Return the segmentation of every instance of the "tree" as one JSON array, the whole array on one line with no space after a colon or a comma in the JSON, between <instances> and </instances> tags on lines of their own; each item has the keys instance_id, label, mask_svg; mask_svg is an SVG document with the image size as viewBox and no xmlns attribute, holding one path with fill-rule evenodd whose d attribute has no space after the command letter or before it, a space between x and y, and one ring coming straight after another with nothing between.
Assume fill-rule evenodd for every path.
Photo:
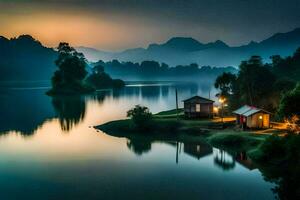
<instances>
[{"instance_id":1,"label":"tree","mask_svg":"<svg viewBox=\"0 0 300 200\"><path fill-rule=\"evenodd\" d=\"M216 89L219 89L220 91L220 95L223 96L228 97L231 93L232 95L234 88L235 83L236 85L236 79L237 79L236 75L235 75L231 73L224 72L223 74L218 77L217 78L214 85Z\"/></svg>"},{"instance_id":2,"label":"tree","mask_svg":"<svg viewBox=\"0 0 300 200\"><path fill-rule=\"evenodd\" d=\"M54 74L52 78L52 90L50 90L50 93L78 93L91 91L91 89L86 87L83 82L83 81L87 74L86 67L86 61L84 55L81 53L79 53L72 47L67 43L61 42L58 47L58 58L55 63L58 69Z\"/></svg>"},{"instance_id":3,"label":"tree","mask_svg":"<svg viewBox=\"0 0 300 200\"><path fill-rule=\"evenodd\" d=\"M127 117L130 117L136 127L141 130L145 130L150 129L150 123L152 120L152 114L147 107L142 106L138 105L135 106L135 107L127 112Z\"/></svg>"},{"instance_id":4,"label":"tree","mask_svg":"<svg viewBox=\"0 0 300 200\"><path fill-rule=\"evenodd\" d=\"M280 101L278 110L277 114L280 119L284 119L288 121L291 125L292 130L299 133L300 131L300 83L298 83L296 87L292 90L288 92L284 95L283 96Z\"/></svg>"},{"instance_id":5,"label":"tree","mask_svg":"<svg viewBox=\"0 0 300 200\"><path fill-rule=\"evenodd\" d=\"M273 104L271 100L273 93L273 86L276 79L274 75L267 67L263 65L262 60L260 56L253 56L247 61L243 61L240 66L239 65L240 70L238 74L237 83L239 87L240 95L243 103L257 106L267 108L273 108Z\"/></svg>"},{"instance_id":6,"label":"tree","mask_svg":"<svg viewBox=\"0 0 300 200\"><path fill-rule=\"evenodd\" d=\"M125 84L124 81L123 81L119 79L113 80L106 72L105 74L104 67L101 65L97 65L93 68L92 72L93 71L91 75L86 79L86 82L96 89L111 88L119 88L124 87Z\"/></svg>"}]
</instances>

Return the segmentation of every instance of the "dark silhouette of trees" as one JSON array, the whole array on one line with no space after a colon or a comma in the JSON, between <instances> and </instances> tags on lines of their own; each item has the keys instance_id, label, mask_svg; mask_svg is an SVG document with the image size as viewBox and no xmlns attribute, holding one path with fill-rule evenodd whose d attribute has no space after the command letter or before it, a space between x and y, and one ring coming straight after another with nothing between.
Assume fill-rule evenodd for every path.
<instances>
[{"instance_id":1,"label":"dark silhouette of trees","mask_svg":"<svg viewBox=\"0 0 300 200\"><path fill-rule=\"evenodd\" d=\"M291 56L285 57L287 58L282 58L281 56L277 55L271 57L272 61L271 67L272 65L272 70L277 77L286 78L288 78L295 81L300 81L300 48L298 48L295 53Z\"/></svg>"},{"instance_id":2,"label":"dark silhouette of trees","mask_svg":"<svg viewBox=\"0 0 300 200\"><path fill-rule=\"evenodd\" d=\"M104 67L101 65L96 65L93 69L93 71L91 75L87 78L86 82L96 89L111 88L120 88L125 86L125 82L119 79L112 79L106 72L105 74Z\"/></svg>"},{"instance_id":3,"label":"dark silhouette of trees","mask_svg":"<svg viewBox=\"0 0 300 200\"><path fill-rule=\"evenodd\" d=\"M93 91L90 87L86 86L83 81L87 74L86 67L87 66L85 58L83 54L78 52L72 47L67 43L61 42L58 47L58 58L55 63L58 69L54 74L52 78L52 89L47 94L66 94L81 93L85 93Z\"/></svg>"},{"instance_id":4,"label":"dark silhouette of trees","mask_svg":"<svg viewBox=\"0 0 300 200\"><path fill-rule=\"evenodd\" d=\"M300 83L298 83L296 87L292 90L288 92L283 95L280 101L278 110L277 114L280 119L285 119L289 121L290 127L289 127L292 132L300 133Z\"/></svg>"},{"instance_id":5,"label":"dark silhouette of trees","mask_svg":"<svg viewBox=\"0 0 300 200\"><path fill-rule=\"evenodd\" d=\"M276 79L272 72L263 64L260 56L253 56L247 61L243 61L239 67L240 70L238 74L237 83L239 87L240 92L240 96L242 100L242 102L250 105L254 105L267 108L272 108L273 104L269 105L270 101L268 101L272 95L274 90L273 89L273 85Z\"/></svg>"},{"instance_id":6,"label":"dark silhouette of trees","mask_svg":"<svg viewBox=\"0 0 300 200\"><path fill-rule=\"evenodd\" d=\"M152 114L147 107L142 106L138 105L135 106L135 107L127 112L127 116L131 118L133 122L137 129L142 130L148 129L151 127L149 126L152 120Z\"/></svg>"},{"instance_id":7,"label":"dark silhouette of trees","mask_svg":"<svg viewBox=\"0 0 300 200\"><path fill-rule=\"evenodd\" d=\"M230 72L234 73L238 71L232 67L221 68L205 66L200 68L197 64L193 63L189 65L179 65L174 67L170 67L170 66L164 63L159 63L155 61L144 61L140 63L126 62L120 62L117 60L107 62L99 61L96 63L94 63L94 66L100 65L104 67L105 71L113 77L119 78L126 77L130 79L153 80L171 80L169 79L178 80L187 80L187 78L190 80L201 80L201 76L206 79L213 77L214 78L224 72Z\"/></svg>"},{"instance_id":8,"label":"dark silhouette of trees","mask_svg":"<svg viewBox=\"0 0 300 200\"><path fill-rule=\"evenodd\" d=\"M226 73L226 72L224 73L218 77L217 78L214 85L215 87L216 88L220 90L220 95L227 97L229 97L230 94L233 94L234 86L236 83L236 79L237 79L236 75L235 75L231 73Z\"/></svg>"}]
</instances>

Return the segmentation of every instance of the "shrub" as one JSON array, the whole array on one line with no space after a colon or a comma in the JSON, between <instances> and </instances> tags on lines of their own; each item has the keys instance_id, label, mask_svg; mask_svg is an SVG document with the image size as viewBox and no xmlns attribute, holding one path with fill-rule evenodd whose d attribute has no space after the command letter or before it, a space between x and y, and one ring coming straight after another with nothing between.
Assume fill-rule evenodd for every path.
<instances>
[{"instance_id":1,"label":"shrub","mask_svg":"<svg viewBox=\"0 0 300 200\"><path fill-rule=\"evenodd\" d=\"M127 112L127 117L130 117L136 127L137 128L141 130L149 130L151 127L152 118L152 114L147 107L142 106L138 105L135 106L135 107Z\"/></svg>"}]
</instances>

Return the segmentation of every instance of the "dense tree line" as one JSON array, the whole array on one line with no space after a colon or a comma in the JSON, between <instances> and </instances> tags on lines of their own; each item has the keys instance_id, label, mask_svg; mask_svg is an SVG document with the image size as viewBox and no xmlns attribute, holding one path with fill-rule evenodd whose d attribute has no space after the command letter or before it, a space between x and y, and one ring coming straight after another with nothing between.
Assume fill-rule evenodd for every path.
<instances>
[{"instance_id":1,"label":"dense tree line","mask_svg":"<svg viewBox=\"0 0 300 200\"><path fill-rule=\"evenodd\" d=\"M170 80L174 79L175 80L183 80L181 79L190 80L198 80L202 77L215 77L223 73L223 72L227 72L236 73L236 69L232 67L221 68L206 66L200 67L194 63L185 66L181 65L176 66L172 67L164 63L160 63L155 61L144 61L140 63L126 62L120 62L117 60L113 60L108 62L99 61L92 65L100 65L104 67L105 71L111 75L116 78L120 78L125 77L131 80L135 79L146 80L166 80L164 79Z\"/></svg>"},{"instance_id":2,"label":"dense tree line","mask_svg":"<svg viewBox=\"0 0 300 200\"><path fill-rule=\"evenodd\" d=\"M218 95L225 97L228 101L230 111L233 110L244 104L256 106L274 112L279 119L290 118L296 115L299 119L300 111L300 90L299 83L297 84L300 80L300 47L293 55L282 59L280 56L272 56L272 63L263 63L261 56L252 56L248 61L242 61L239 67L239 72L236 74L224 73L217 78L215 82L215 86L220 92Z\"/></svg>"}]
</instances>

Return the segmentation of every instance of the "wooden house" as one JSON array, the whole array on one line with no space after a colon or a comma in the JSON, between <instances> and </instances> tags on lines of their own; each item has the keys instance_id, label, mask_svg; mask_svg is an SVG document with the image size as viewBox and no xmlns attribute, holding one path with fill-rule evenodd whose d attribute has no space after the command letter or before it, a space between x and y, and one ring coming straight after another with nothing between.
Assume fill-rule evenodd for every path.
<instances>
[{"instance_id":1,"label":"wooden house","mask_svg":"<svg viewBox=\"0 0 300 200\"><path fill-rule=\"evenodd\" d=\"M199 96L195 96L193 97L192 97L183 101L184 103L184 111L185 117L190 118L203 118L208 117L206 118L213 117L213 105L214 101Z\"/></svg>"},{"instance_id":2,"label":"wooden house","mask_svg":"<svg viewBox=\"0 0 300 200\"><path fill-rule=\"evenodd\" d=\"M260 128L258 129L269 128L270 126L270 115L271 113L262 109L251 106L245 105L240 108L232 112L236 115L236 123L242 127L243 129L248 128Z\"/></svg>"}]
</instances>

